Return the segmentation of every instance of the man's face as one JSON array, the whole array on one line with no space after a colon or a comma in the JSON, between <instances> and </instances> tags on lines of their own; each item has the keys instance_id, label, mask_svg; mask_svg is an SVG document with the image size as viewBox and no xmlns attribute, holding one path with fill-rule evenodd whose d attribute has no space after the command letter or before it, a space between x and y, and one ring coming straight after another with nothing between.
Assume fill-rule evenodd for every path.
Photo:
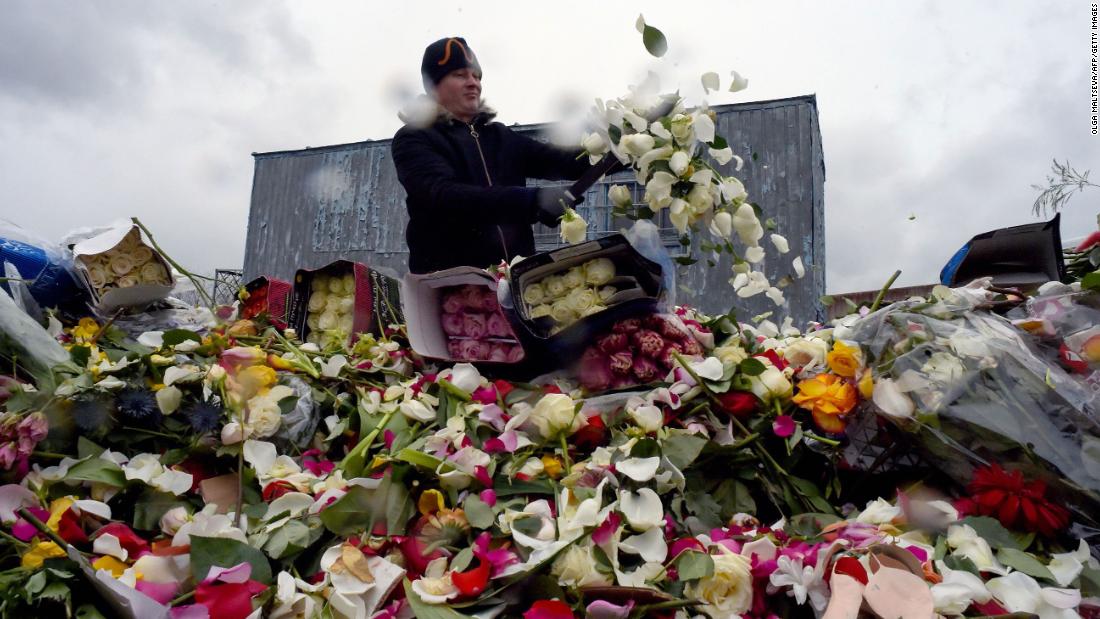
<instances>
[{"instance_id":1,"label":"man's face","mask_svg":"<svg viewBox=\"0 0 1100 619\"><path fill-rule=\"evenodd\" d=\"M475 69L465 68L453 71L446 75L435 87L435 93L439 104L452 114L466 122L472 120L477 113L480 106L481 84L481 72Z\"/></svg>"}]
</instances>

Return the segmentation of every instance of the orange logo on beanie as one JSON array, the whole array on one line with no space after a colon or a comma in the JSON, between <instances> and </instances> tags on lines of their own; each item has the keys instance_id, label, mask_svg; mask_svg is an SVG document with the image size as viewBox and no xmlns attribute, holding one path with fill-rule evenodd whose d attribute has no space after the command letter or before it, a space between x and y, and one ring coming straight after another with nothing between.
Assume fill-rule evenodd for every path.
<instances>
[{"instance_id":1,"label":"orange logo on beanie","mask_svg":"<svg viewBox=\"0 0 1100 619\"><path fill-rule=\"evenodd\" d=\"M456 44L461 50L467 62L474 62L470 54L461 41L454 38L450 38L446 41L443 59L436 63L441 66L445 65L450 60L452 43Z\"/></svg>"}]
</instances>

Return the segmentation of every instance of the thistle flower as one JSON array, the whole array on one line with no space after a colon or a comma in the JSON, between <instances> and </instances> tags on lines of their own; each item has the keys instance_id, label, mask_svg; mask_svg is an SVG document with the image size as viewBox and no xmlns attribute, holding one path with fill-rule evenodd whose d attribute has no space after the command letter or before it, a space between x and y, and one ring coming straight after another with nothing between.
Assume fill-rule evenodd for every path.
<instances>
[{"instance_id":1,"label":"thistle flower","mask_svg":"<svg viewBox=\"0 0 1100 619\"><path fill-rule=\"evenodd\" d=\"M124 419L147 425L153 424L159 421L161 416L155 395L152 391L142 388L124 388L116 395L115 404L116 410Z\"/></svg>"},{"instance_id":2,"label":"thistle flower","mask_svg":"<svg viewBox=\"0 0 1100 619\"><path fill-rule=\"evenodd\" d=\"M106 430L111 420L111 411L107 402L104 398L91 394L82 394L72 398L69 412L74 425L84 433L93 434Z\"/></svg>"},{"instance_id":3,"label":"thistle flower","mask_svg":"<svg viewBox=\"0 0 1100 619\"><path fill-rule=\"evenodd\" d=\"M223 408L218 404L212 402L198 401L188 406L184 411L184 415L194 431L199 434L204 434L211 431L216 428L223 414Z\"/></svg>"}]
</instances>

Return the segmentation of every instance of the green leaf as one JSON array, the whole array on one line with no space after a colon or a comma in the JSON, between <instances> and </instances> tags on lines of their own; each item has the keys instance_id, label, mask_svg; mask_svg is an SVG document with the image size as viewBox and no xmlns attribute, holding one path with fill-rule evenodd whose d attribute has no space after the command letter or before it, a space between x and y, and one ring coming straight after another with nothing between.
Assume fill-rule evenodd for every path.
<instances>
[{"instance_id":1,"label":"green leaf","mask_svg":"<svg viewBox=\"0 0 1100 619\"><path fill-rule=\"evenodd\" d=\"M76 365L82 368L86 367L89 359L91 351L90 347L84 346L74 346L70 350L70 357Z\"/></svg>"},{"instance_id":2,"label":"green leaf","mask_svg":"<svg viewBox=\"0 0 1100 619\"><path fill-rule=\"evenodd\" d=\"M943 559L946 566L954 570L961 570L969 572L980 578L980 571L976 565L970 559L957 555L949 555Z\"/></svg>"},{"instance_id":3,"label":"green leaf","mask_svg":"<svg viewBox=\"0 0 1100 619\"><path fill-rule=\"evenodd\" d=\"M420 619L461 619L470 617L445 606L428 604L422 601L411 587L411 583L406 579L403 584L406 597L414 616Z\"/></svg>"},{"instance_id":4,"label":"green leaf","mask_svg":"<svg viewBox=\"0 0 1100 619\"><path fill-rule=\"evenodd\" d=\"M822 295L819 300L823 306L827 307L831 307L835 302L834 296L828 295Z\"/></svg>"},{"instance_id":5,"label":"green leaf","mask_svg":"<svg viewBox=\"0 0 1100 619\"><path fill-rule=\"evenodd\" d=\"M687 581L699 579L713 575L715 567L713 559L706 553L690 550L681 553L675 560L678 576L681 581Z\"/></svg>"},{"instance_id":6,"label":"green leaf","mask_svg":"<svg viewBox=\"0 0 1100 619\"><path fill-rule=\"evenodd\" d=\"M1083 277L1081 281L1081 288L1088 290L1100 290L1100 271L1096 271L1088 274Z\"/></svg>"},{"instance_id":7,"label":"green leaf","mask_svg":"<svg viewBox=\"0 0 1100 619\"><path fill-rule=\"evenodd\" d=\"M152 488L147 488L135 503L133 525L136 529L148 531L159 530L159 521L166 512L178 506L186 506L188 503L169 493L162 492Z\"/></svg>"},{"instance_id":8,"label":"green leaf","mask_svg":"<svg viewBox=\"0 0 1100 619\"><path fill-rule=\"evenodd\" d=\"M1035 578L1041 578L1053 581L1055 580L1054 575L1050 572L1048 568L1041 563L1033 556L1025 552L1011 548L1003 548L997 554L997 558L1005 565L1013 568Z\"/></svg>"},{"instance_id":9,"label":"green leaf","mask_svg":"<svg viewBox=\"0 0 1100 619\"><path fill-rule=\"evenodd\" d=\"M721 150L729 146L727 141L724 137L720 135L716 135L713 141L708 144L708 147L717 150Z\"/></svg>"},{"instance_id":10,"label":"green leaf","mask_svg":"<svg viewBox=\"0 0 1100 619\"><path fill-rule=\"evenodd\" d=\"M471 493L466 499L464 503L464 511L469 522L474 528L481 529L487 529L491 527L495 520L494 514L492 508L490 507L476 495Z\"/></svg>"},{"instance_id":11,"label":"green leaf","mask_svg":"<svg viewBox=\"0 0 1100 619\"><path fill-rule=\"evenodd\" d=\"M971 526L979 536L985 539L994 548L1009 548L1017 550L1022 550L1017 539L997 520L986 516L971 516L963 519L959 523Z\"/></svg>"},{"instance_id":12,"label":"green leaf","mask_svg":"<svg viewBox=\"0 0 1100 619\"><path fill-rule=\"evenodd\" d=\"M757 376L761 374L766 370L766 366L758 359L754 357L749 357L745 359L738 365L740 372L748 376Z\"/></svg>"},{"instance_id":13,"label":"green leaf","mask_svg":"<svg viewBox=\"0 0 1100 619\"><path fill-rule=\"evenodd\" d=\"M704 438L691 434L674 434L662 442L661 447L662 453L673 465L682 470L691 464L698 456L708 441Z\"/></svg>"},{"instance_id":14,"label":"green leaf","mask_svg":"<svg viewBox=\"0 0 1100 619\"><path fill-rule=\"evenodd\" d=\"M290 520L278 529L274 531L264 545L263 550L273 559L283 559L299 553L307 548L311 543L311 532L309 526L299 520Z\"/></svg>"},{"instance_id":15,"label":"green leaf","mask_svg":"<svg viewBox=\"0 0 1100 619\"><path fill-rule=\"evenodd\" d=\"M1100 570L1094 569L1089 567L1085 567L1082 572L1079 578L1081 592L1084 597L1100 597Z\"/></svg>"},{"instance_id":16,"label":"green leaf","mask_svg":"<svg viewBox=\"0 0 1100 619\"><path fill-rule=\"evenodd\" d=\"M39 571L28 579L24 587L27 592L33 595L36 595L44 589L47 583L47 577L45 571Z\"/></svg>"},{"instance_id":17,"label":"green leaf","mask_svg":"<svg viewBox=\"0 0 1100 619\"><path fill-rule=\"evenodd\" d=\"M689 266L693 265L699 261L691 256L681 256L674 259L678 264L685 266Z\"/></svg>"},{"instance_id":18,"label":"green leaf","mask_svg":"<svg viewBox=\"0 0 1100 619\"><path fill-rule=\"evenodd\" d=\"M126 483L125 475L120 467L111 461L98 457L94 457L83 461L71 467L66 477L66 481L86 481L102 483L117 487L123 487Z\"/></svg>"},{"instance_id":19,"label":"green leaf","mask_svg":"<svg viewBox=\"0 0 1100 619\"><path fill-rule=\"evenodd\" d=\"M408 463L421 468L428 469L434 472L440 465L445 463L442 460L428 454L412 449L403 449L395 455L395 459ZM446 472L453 470L453 466L449 469L445 467L442 472Z\"/></svg>"},{"instance_id":20,"label":"green leaf","mask_svg":"<svg viewBox=\"0 0 1100 619\"><path fill-rule=\"evenodd\" d=\"M689 512L697 518L708 528L716 528L724 525L720 517L721 507L709 493L701 490L685 492L684 497L686 505Z\"/></svg>"},{"instance_id":21,"label":"green leaf","mask_svg":"<svg viewBox=\"0 0 1100 619\"><path fill-rule=\"evenodd\" d=\"M75 616L78 619L107 619L94 605L88 604L84 604L76 609Z\"/></svg>"},{"instance_id":22,"label":"green leaf","mask_svg":"<svg viewBox=\"0 0 1100 619\"><path fill-rule=\"evenodd\" d=\"M817 537L825 527L841 520L837 515L825 513L802 513L791 517L787 530L795 535L806 538L810 538Z\"/></svg>"},{"instance_id":23,"label":"green leaf","mask_svg":"<svg viewBox=\"0 0 1100 619\"><path fill-rule=\"evenodd\" d=\"M79 436L77 443L77 450L78 458L86 458L99 456L105 449L92 441L83 436Z\"/></svg>"},{"instance_id":24,"label":"green leaf","mask_svg":"<svg viewBox=\"0 0 1100 619\"><path fill-rule=\"evenodd\" d=\"M71 592L68 586L60 582L52 582L45 587L37 596L42 599L49 599L64 603L70 600Z\"/></svg>"},{"instance_id":25,"label":"green leaf","mask_svg":"<svg viewBox=\"0 0 1100 619\"><path fill-rule=\"evenodd\" d=\"M196 583L204 579L212 566L230 568L245 562L249 563L252 567L251 579L270 585L272 581L271 568L268 559L260 550L236 540L225 538L211 538L191 535L191 553L190 551L192 575Z\"/></svg>"},{"instance_id":26,"label":"green leaf","mask_svg":"<svg viewBox=\"0 0 1100 619\"><path fill-rule=\"evenodd\" d=\"M498 498L504 498L516 495L529 494L554 495L555 492L551 484L546 479L531 481L526 481L515 479L510 480L504 477L495 477L493 488Z\"/></svg>"},{"instance_id":27,"label":"green leaf","mask_svg":"<svg viewBox=\"0 0 1100 619\"><path fill-rule=\"evenodd\" d=\"M449 569L454 572L459 572L466 571L474 557L473 551L472 547L467 547L455 555L450 564Z\"/></svg>"},{"instance_id":28,"label":"green leaf","mask_svg":"<svg viewBox=\"0 0 1100 619\"><path fill-rule=\"evenodd\" d=\"M197 333L186 329L172 329L163 333L163 347L171 347L188 340L190 340L201 343L202 339Z\"/></svg>"},{"instance_id":29,"label":"green leaf","mask_svg":"<svg viewBox=\"0 0 1100 619\"><path fill-rule=\"evenodd\" d=\"M748 487L741 481L734 479L726 479L719 484L713 493L714 498L722 507L722 516L724 520L736 513L755 514L757 509L755 502Z\"/></svg>"},{"instance_id":30,"label":"green leaf","mask_svg":"<svg viewBox=\"0 0 1100 619\"><path fill-rule=\"evenodd\" d=\"M413 512L413 506L404 482L408 469L395 466L375 490L369 490L360 486L352 486L345 495L320 512L322 522L327 529L338 535L352 535L374 530L375 524L380 522L384 524L389 535L403 535Z\"/></svg>"},{"instance_id":31,"label":"green leaf","mask_svg":"<svg viewBox=\"0 0 1100 619\"><path fill-rule=\"evenodd\" d=\"M668 46L667 40L664 34L658 29L646 24L643 30L643 43L647 51L652 55L656 57L661 57L667 52Z\"/></svg>"}]
</instances>

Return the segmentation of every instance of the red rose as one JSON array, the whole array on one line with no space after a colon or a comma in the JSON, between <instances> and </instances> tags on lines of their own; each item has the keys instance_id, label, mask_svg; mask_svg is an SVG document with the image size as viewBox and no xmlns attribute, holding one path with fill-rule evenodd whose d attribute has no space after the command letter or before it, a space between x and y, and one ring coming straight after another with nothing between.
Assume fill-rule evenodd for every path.
<instances>
[{"instance_id":1,"label":"red rose","mask_svg":"<svg viewBox=\"0 0 1100 619\"><path fill-rule=\"evenodd\" d=\"M759 409L760 405L760 400L752 392L738 391L729 391L718 395L718 399L721 404L723 411L732 416L742 420L746 419Z\"/></svg>"},{"instance_id":2,"label":"red rose","mask_svg":"<svg viewBox=\"0 0 1100 619\"><path fill-rule=\"evenodd\" d=\"M606 443L607 429L606 425L600 415L597 414L587 418L587 425L583 427L571 436L570 441L579 449L583 451L591 451L600 446Z\"/></svg>"}]
</instances>

